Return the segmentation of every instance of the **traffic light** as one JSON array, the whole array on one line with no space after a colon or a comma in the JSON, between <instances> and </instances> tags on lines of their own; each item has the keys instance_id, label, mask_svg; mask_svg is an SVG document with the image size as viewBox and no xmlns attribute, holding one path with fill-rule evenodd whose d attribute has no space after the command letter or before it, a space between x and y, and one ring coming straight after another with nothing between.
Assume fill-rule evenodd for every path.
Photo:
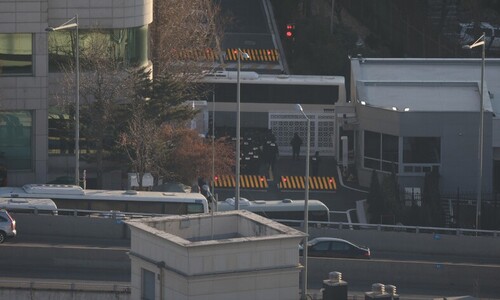
<instances>
[{"instance_id":1,"label":"traffic light","mask_svg":"<svg viewBox=\"0 0 500 300\"><path fill-rule=\"evenodd\" d=\"M295 24L289 23L287 25L286 23L285 38L288 40L294 40L295 38Z\"/></svg>"}]
</instances>

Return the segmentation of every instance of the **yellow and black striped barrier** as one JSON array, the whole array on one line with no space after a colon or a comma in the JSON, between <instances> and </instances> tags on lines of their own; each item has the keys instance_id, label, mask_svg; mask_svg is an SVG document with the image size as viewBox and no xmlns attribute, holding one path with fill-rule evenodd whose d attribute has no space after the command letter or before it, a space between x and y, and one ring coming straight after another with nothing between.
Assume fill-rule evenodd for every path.
<instances>
[{"instance_id":1,"label":"yellow and black striped barrier","mask_svg":"<svg viewBox=\"0 0 500 300\"><path fill-rule=\"evenodd\" d=\"M321 190L330 191L334 191L337 189L336 182L334 177L330 177L310 176L309 179L309 189L312 190L323 191ZM305 176L281 176L279 185L280 189L285 190L300 190L305 189Z\"/></svg>"},{"instance_id":2,"label":"yellow and black striped barrier","mask_svg":"<svg viewBox=\"0 0 500 300\"><path fill-rule=\"evenodd\" d=\"M240 175L240 188L247 189L268 189L268 184L266 176L252 175ZM234 175L222 175L220 176L216 176L214 180L214 188L234 188L236 184L236 180Z\"/></svg>"},{"instance_id":3,"label":"yellow and black striped barrier","mask_svg":"<svg viewBox=\"0 0 500 300\"><path fill-rule=\"evenodd\" d=\"M206 48L208 49L184 49L176 51L175 50L173 54L177 59L181 60L202 61L215 61L219 58L218 57L215 50L211 48Z\"/></svg>"},{"instance_id":4,"label":"yellow and black striped barrier","mask_svg":"<svg viewBox=\"0 0 500 300\"><path fill-rule=\"evenodd\" d=\"M240 59L243 61L256 62L277 62L279 59L279 55L277 49L241 49L241 51L248 54L248 58L241 57ZM226 49L226 53L225 60L228 61L237 61L238 57L238 49Z\"/></svg>"}]
</instances>

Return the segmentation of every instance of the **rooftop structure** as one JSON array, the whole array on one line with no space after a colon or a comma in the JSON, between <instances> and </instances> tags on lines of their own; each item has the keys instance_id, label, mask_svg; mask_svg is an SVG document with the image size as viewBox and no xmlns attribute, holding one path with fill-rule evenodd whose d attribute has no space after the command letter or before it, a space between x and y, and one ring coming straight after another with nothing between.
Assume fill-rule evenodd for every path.
<instances>
[{"instance_id":1,"label":"rooftop structure","mask_svg":"<svg viewBox=\"0 0 500 300\"><path fill-rule=\"evenodd\" d=\"M240 299L297 299L299 294L299 273L302 267L299 261L298 245L305 233L246 211L229 211L210 214L149 218L127 222L131 229L131 237L132 299L148 296L155 300L158 295L170 299L221 299L225 298Z\"/></svg>"}]
</instances>

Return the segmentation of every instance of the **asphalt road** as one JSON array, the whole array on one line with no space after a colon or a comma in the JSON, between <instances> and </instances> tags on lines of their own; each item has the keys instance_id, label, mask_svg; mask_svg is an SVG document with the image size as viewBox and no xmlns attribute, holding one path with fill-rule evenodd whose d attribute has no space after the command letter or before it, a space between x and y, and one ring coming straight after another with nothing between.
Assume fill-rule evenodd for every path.
<instances>
[{"instance_id":1,"label":"asphalt road","mask_svg":"<svg viewBox=\"0 0 500 300\"><path fill-rule=\"evenodd\" d=\"M74 280L116 282L124 284L130 283L130 261L127 254L130 246L129 241L123 240L118 241L32 236L23 236L0 245L0 278L38 279L47 280ZM424 255L413 253L397 253L372 251L372 260L354 260L323 258L309 258L309 288L319 290L322 286L322 280L326 279L328 271L342 270L345 280L351 280L349 288L350 293L360 295L364 292L368 291L372 283L379 282L380 274L386 274L390 270L403 269L408 265L419 270L429 269L433 272L455 268L473 271L484 267L487 273L500 268L500 259L464 256ZM411 281L419 283L414 285L404 282L399 284L399 293L413 296L404 299L432 299L438 296L458 296L473 290L470 286L458 288L451 285L440 288L435 287L436 278L423 271L421 275L411 272ZM480 295L492 299L500 292L500 283L497 290L483 289ZM395 277L389 277L394 278L392 282L383 282L387 284L396 284L400 281ZM461 277L470 275L465 274L454 274Z\"/></svg>"}]
</instances>

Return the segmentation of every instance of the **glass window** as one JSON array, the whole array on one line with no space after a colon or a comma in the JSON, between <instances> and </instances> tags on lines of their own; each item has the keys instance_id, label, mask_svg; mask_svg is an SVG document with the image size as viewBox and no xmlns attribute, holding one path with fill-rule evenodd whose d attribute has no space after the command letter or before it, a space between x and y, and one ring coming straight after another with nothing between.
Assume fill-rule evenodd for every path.
<instances>
[{"instance_id":1,"label":"glass window","mask_svg":"<svg viewBox=\"0 0 500 300\"><path fill-rule=\"evenodd\" d=\"M345 251L350 249L350 246L347 244L343 242L332 242L331 248L335 251Z\"/></svg>"},{"instance_id":2,"label":"glass window","mask_svg":"<svg viewBox=\"0 0 500 300\"><path fill-rule=\"evenodd\" d=\"M61 113L59 114L49 114L48 122L49 128L48 136L49 134L49 143L48 147L49 155L54 154L74 154L75 138L74 126L75 122L74 119L70 115Z\"/></svg>"},{"instance_id":3,"label":"glass window","mask_svg":"<svg viewBox=\"0 0 500 300\"><path fill-rule=\"evenodd\" d=\"M311 248L315 251L325 251L329 249L330 242L320 242L316 244Z\"/></svg>"},{"instance_id":4,"label":"glass window","mask_svg":"<svg viewBox=\"0 0 500 300\"><path fill-rule=\"evenodd\" d=\"M403 163L440 163L440 137L404 137L403 140Z\"/></svg>"},{"instance_id":5,"label":"glass window","mask_svg":"<svg viewBox=\"0 0 500 300\"><path fill-rule=\"evenodd\" d=\"M367 168L390 172L394 170L397 174L398 169L399 151L399 137L391 135L378 133L369 131L364 131L364 167Z\"/></svg>"},{"instance_id":6,"label":"glass window","mask_svg":"<svg viewBox=\"0 0 500 300\"><path fill-rule=\"evenodd\" d=\"M364 134L364 156L367 157L373 158L380 159L380 146L381 142L380 137L380 133L373 132L369 131L365 131Z\"/></svg>"},{"instance_id":7,"label":"glass window","mask_svg":"<svg viewBox=\"0 0 500 300\"><path fill-rule=\"evenodd\" d=\"M393 162L397 162L399 153L398 137L392 135L382 134L382 160L387 161Z\"/></svg>"},{"instance_id":8,"label":"glass window","mask_svg":"<svg viewBox=\"0 0 500 300\"><path fill-rule=\"evenodd\" d=\"M32 170L32 116L30 111L0 111L0 164L6 166L8 170Z\"/></svg>"},{"instance_id":9,"label":"glass window","mask_svg":"<svg viewBox=\"0 0 500 300\"><path fill-rule=\"evenodd\" d=\"M108 49L100 55L109 55L110 59L124 66L139 66L147 64L148 60L148 26L143 27L123 29L105 30L79 30L80 52L81 67L84 68L92 64L85 63L86 55L91 57L95 51L91 48ZM75 30L61 30L52 32L49 35L48 43L49 59L49 72L58 72L74 64L75 56Z\"/></svg>"},{"instance_id":10,"label":"glass window","mask_svg":"<svg viewBox=\"0 0 500 300\"><path fill-rule=\"evenodd\" d=\"M241 84L241 102L272 103L290 103L291 99L308 99L308 103L321 104L334 104L338 99L339 86L309 85L301 85L295 84L291 85L275 84ZM235 98L237 85L232 83L216 83L215 88L216 102L236 102Z\"/></svg>"},{"instance_id":11,"label":"glass window","mask_svg":"<svg viewBox=\"0 0 500 300\"><path fill-rule=\"evenodd\" d=\"M155 273L145 269L142 269L142 284L141 295L141 299L146 300L154 300L155 298Z\"/></svg>"},{"instance_id":12,"label":"glass window","mask_svg":"<svg viewBox=\"0 0 500 300\"><path fill-rule=\"evenodd\" d=\"M23 75L29 75L33 74L33 41L32 34L28 33L0 33L0 76Z\"/></svg>"}]
</instances>

